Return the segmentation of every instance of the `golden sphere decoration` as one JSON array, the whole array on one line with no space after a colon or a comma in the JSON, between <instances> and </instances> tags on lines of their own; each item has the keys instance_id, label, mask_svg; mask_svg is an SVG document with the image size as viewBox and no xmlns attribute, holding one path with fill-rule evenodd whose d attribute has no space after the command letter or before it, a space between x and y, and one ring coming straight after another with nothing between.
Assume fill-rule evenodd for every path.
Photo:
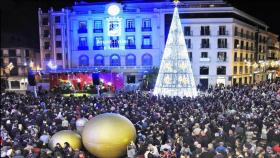
<instances>
[{"instance_id":1,"label":"golden sphere decoration","mask_svg":"<svg viewBox=\"0 0 280 158\"><path fill-rule=\"evenodd\" d=\"M64 130L60 131L54 134L51 138L49 142L49 146L53 151L55 147L58 142L62 147L64 147L64 143L67 142L68 142L73 149L80 149L82 144L81 141L81 136L78 134L70 130Z\"/></svg>"},{"instance_id":2,"label":"golden sphere decoration","mask_svg":"<svg viewBox=\"0 0 280 158\"><path fill-rule=\"evenodd\" d=\"M92 154L100 158L115 158L123 156L126 153L127 145L129 145L131 141L135 141L136 137L136 130L134 126L130 120L123 116L119 114L113 113L104 113L93 118L86 123L82 132L82 141L85 148Z\"/></svg>"}]
</instances>

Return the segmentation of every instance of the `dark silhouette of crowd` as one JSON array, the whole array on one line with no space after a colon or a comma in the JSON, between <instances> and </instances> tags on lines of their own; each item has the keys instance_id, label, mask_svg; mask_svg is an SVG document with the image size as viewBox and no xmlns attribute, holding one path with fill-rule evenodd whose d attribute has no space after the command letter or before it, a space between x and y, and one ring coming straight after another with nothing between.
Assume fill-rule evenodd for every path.
<instances>
[{"instance_id":1,"label":"dark silhouette of crowd","mask_svg":"<svg viewBox=\"0 0 280 158\"><path fill-rule=\"evenodd\" d=\"M83 148L79 150L72 149L69 143L61 144L57 144L53 152L48 146L48 142L52 135L61 130L69 129L76 131L75 123L77 119L82 118L90 119L99 114L107 112L111 112L118 113L130 119L135 125L137 132L137 140L128 145L126 157L132 158L136 157L151 158L161 157L168 158L280 158L280 82L263 82L256 85L250 85L218 88L216 87L209 88L205 93L195 98L185 98L154 96L149 93L140 91L132 92L121 92L112 97L64 97L59 95L53 96L48 95L40 96L36 98L31 95L27 95L11 93L1 93L1 157L24 158L49 158L53 157L60 158L74 158L93 157Z\"/></svg>"}]
</instances>

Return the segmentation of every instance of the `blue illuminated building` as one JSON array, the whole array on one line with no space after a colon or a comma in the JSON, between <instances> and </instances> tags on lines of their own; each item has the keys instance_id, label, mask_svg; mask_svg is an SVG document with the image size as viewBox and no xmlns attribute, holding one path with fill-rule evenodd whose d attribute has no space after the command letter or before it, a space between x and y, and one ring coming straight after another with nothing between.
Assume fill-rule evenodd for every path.
<instances>
[{"instance_id":1,"label":"blue illuminated building","mask_svg":"<svg viewBox=\"0 0 280 158\"><path fill-rule=\"evenodd\" d=\"M174 7L173 2L150 2L142 3L133 1L126 3L111 3L97 2L89 3L83 2L77 3L70 8L64 8L58 11L50 9L46 12L40 9L38 12L39 21L40 43L41 62L42 68L46 70L53 66L58 70L74 69L72 70L100 70L104 69L116 72L123 72L124 74L126 83L136 83L141 80L145 72L154 67L159 67L166 41ZM261 21L225 3L221 0L215 0L207 1L182 1L179 5L179 11L187 46L196 84L205 87L210 85L221 84L229 85L234 84L247 84L264 80L268 74L255 68L253 63L258 63L266 60L267 41L270 37L267 31L268 26Z\"/></svg>"}]
</instances>

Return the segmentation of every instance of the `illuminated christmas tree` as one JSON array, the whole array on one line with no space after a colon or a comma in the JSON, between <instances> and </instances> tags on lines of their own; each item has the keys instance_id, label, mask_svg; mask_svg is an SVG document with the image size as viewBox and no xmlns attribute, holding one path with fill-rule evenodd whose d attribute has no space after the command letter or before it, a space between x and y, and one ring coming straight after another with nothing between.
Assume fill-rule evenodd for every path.
<instances>
[{"instance_id":1,"label":"illuminated christmas tree","mask_svg":"<svg viewBox=\"0 0 280 158\"><path fill-rule=\"evenodd\" d=\"M190 62L183 32L177 6L178 1L176 1L172 21L162 59L159 72L153 94L156 95L171 96L188 97L193 97L197 96L197 91Z\"/></svg>"}]
</instances>

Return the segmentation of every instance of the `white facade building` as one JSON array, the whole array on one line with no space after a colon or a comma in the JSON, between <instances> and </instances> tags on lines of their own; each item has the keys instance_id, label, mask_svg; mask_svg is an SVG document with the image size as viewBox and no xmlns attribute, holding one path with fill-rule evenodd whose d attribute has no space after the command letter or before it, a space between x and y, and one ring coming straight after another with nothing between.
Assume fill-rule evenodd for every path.
<instances>
[{"instance_id":1,"label":"white facade building","mask_svg":"<svg viewBox=\"0 0 280 158\"><path fill-rule=\"evenodd\" d=\"M41 62L43 69L56 65L58 69L80 68L89 69L106 69L118 72L124 72L126 79L125 83L137 83L143 76L144 72L153 67L159 67L167 36L171 21L172 14L174 7L172 2L136 3L86 3L82 2L70 8L59 11L55 11L51 8L48 12L38 11L39 21ZM267 47L266 41L267 37L266 33L268 26L261 21L233 7L226 4L220 0L214 1L193 1L181 2L179 6L179 12L184 31L196 83L206 88L210 85L213 85L221 83L226 85L237 84L247 84L263 80L267 77L260 71L255 71L258 67L259 61L265 60Z\"/></svg>"}]
</instances>

